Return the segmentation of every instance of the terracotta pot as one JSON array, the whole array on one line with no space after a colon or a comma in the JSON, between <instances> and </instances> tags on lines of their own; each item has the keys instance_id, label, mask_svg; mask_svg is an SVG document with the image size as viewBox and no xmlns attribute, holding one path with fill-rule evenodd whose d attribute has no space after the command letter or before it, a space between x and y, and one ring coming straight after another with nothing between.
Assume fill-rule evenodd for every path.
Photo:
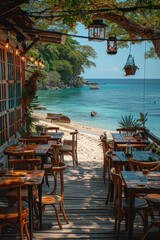
<instances>
[{"instance_id":1,"label":"terracotta pot","mask_svg":"<svg viewBox=\"0 0 160 240\"><path fill-rule=\"evenodd\" d=\"M128 75L135 75L136 69L137 68L125 67L124 69L126 73L126 77Z\"/></svg>"}]
</instances>

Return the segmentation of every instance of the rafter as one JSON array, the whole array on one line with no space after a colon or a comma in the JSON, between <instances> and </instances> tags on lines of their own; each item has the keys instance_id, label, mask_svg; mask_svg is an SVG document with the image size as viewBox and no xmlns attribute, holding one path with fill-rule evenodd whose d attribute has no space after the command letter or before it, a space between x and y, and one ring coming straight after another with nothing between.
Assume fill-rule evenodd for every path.
<instances>
[{"instance_id":1,"label":"rafter","mask_svg":"<svg viewBox=\"0 0 160 240\"><path fill-rule=\"evenodd\" d=\"M7 16L7 12L8 13L12 11L18 7L18 6L23 4L24 3L29 3L29 0L18 0L14 1L12 4L7 5L9 6L3 7L0 11L0 16L5 16L3 15Z\"/></svg>"}]
</instances>

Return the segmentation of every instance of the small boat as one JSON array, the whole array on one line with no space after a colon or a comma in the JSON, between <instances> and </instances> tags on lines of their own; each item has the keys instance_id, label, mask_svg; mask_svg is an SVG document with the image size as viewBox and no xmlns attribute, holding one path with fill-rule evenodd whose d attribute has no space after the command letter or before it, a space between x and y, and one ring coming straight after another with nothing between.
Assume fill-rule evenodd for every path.
<instances>
[{"instance_id":1,"label":"small boat","mask_svg":"<svg viewBox=\"0 0 160 240\"><path fill-rule=\"evenodd\" d=\"M99 89L99 86L97 84L93 84L95 85L90 86L90 89L95 90Z\"/></svg>"}]
</instances>

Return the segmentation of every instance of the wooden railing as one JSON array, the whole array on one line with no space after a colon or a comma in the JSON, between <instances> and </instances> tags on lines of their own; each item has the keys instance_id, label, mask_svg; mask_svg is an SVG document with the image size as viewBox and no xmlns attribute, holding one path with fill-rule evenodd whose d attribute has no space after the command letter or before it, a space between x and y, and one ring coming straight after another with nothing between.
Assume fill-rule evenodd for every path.
<instances>
[{"instance_id":1,"label":"wooden railing","mask_svg":"<svg viewBox=\"0 0 160 240\"><path fill-rule=\"evenodd\" d=\"M126 127L122 128L117 128L116 130L120 133L126 133L127 135L127 132L131 134L132 133L139 131L142 133L140 134L144 134L144 136L148 138L150 140L152 141L150 142L155 142L159 147L160 145L160 138L156 136L156 135L151 132L150 131L150 130L145 127L129 128L125 128Z\"/></svg>"},{"instance_id":2,"label":"wooden railing","mask_svg":"<svg viewBox=\"0 0 160 240\"><path fill-rule=\"evenodd\" d=\"M150 132L149 129L145 128L144 132L147 137L158 145L160 146L160 138L156 136L156 135Z\"/></svg>"}]
</instances>

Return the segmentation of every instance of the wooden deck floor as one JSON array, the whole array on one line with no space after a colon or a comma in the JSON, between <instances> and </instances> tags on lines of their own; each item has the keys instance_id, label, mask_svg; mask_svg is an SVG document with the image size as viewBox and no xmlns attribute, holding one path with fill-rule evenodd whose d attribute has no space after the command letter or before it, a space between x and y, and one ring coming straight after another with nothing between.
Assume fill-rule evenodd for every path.
<instances>
[{"instance_id":1,"label":"wooden deck floor","mask_svg":"<svg viewBox=\"0 0 160 240\"><path fill-rule=\"evenodd\" d=\"M43 213L43 230L34 230L34 235L33 239L35 240L40 239L38 240L65 239L69 240L78 239L90 239L94 240L105 239L111 240L116 239L114 231L113 203L105 204L107 188L107 184L103 184L102 171L101 167L95 167L91 169L87 166L79 165L78 170L73 170L71 166L67 168L64 174L65 178L65 209L69 220L69 224L66 224L61 215L63 230L59 230L58 226L53 209L49 207L45 209L47 210ZM134 228L134 240L139 240L142 235L143 231L140 219L136 218ZM124 221L121 225L121 229L120 240L127 240L127 234L124 228ZM50 178L51 187L49 188L45 183L43 186L43 193L50 192L53 186L53 182L51 176ZM156 240L157 235L155 229L155 233L151 234L148 240L154 239ZM12 236L6 238L0 237L0 239L18 239L15 237L10 237Z\"/></svg>"},{"instance_id":2,"label":"wooden deck floor","mask_svg":"<svg viewBox=\"0 0 160 240\"><path fill-rule=\"evenodd\" d=\"M34 231L34 239L41 239L45 240L56 239L90 239L94 240L103 239L108 239L110 240L115 239L114 227L113 208L113 203L105 204L107 188L107 184L103 184L102 172L102 168L96 167L91 169L86 166L80 165L77 170L73 170L72 167L68 167L65 173L65 209L69 220L69 224L66 224L62 217L63 230L59 230L55 217L54 212L52 208L48 208L43 214L43 231ZM134 231L134 240L139 240L143 232L140 219L137 218L135 222ZM121 225L121 234L120 239L123 240L127 239L127 234L124 230L124 222ZM45 184L43 191L46 192L50 190ZM150 239L153 239L154 235L150 235Z\"/></svg>"}]
</instances>

